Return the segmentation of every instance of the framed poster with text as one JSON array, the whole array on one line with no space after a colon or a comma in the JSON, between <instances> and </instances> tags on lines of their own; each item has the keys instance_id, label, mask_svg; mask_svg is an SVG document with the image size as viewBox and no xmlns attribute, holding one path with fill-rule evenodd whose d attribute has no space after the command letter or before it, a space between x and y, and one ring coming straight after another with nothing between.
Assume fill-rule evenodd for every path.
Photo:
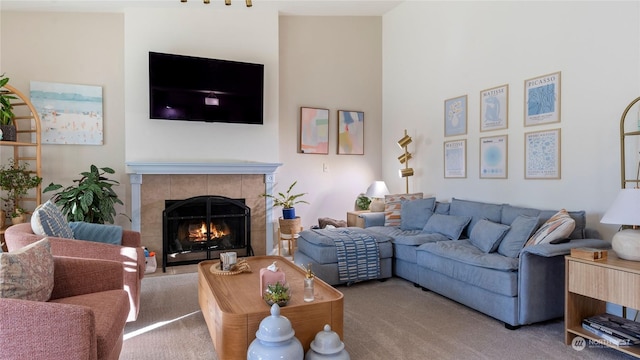
<instances>
[{"instance_id":1,"label":"framed poster with text","mask_svg":"<svg viewBox=\"0 0 640 360\"><path fill-rule=\"evenodd\" d=\"M549 130L525 133L525 179L561 179L561 129L553 129Z\"/></svg>"},{"instance_id":2,"label":"framed poster with text","mask_svg":"<svg viewBox=\"0 0 640 360\"><path fill-rule=\"evenodd\" d=\"M500 136L488 137L480 138L480 178L499 179L506 179L508 176L508 135L502 135Z\"/></svg>"},{"instance_id":3,"label":"framed poster with text","mask_svg":"<svg viewBox=\"0 0 640 360\"><path fill-rule=\"evenodd\" d=\"M457 140L444 142L444 178L466 178L466 139L461 140Z\"/></svg>"},{"instance_id":4,"label":"framed poster with text","mask_svg":"<svg viewBox=\"0 0 640 360\"><path fill-rule=\"evenodd\" d=\"M561 94L561 72L558 72L546 75L535 78L525 80L525 117L524 126L530 126L560 122Z\"/></svg>"},{"instance_id":5,"label":"framed poster with text","mask_svg":"<svg viewBox=\"0 0 640 360\"><path fill-rule=\"evenodd\" d=\"M480 91L480 132L505 129L508 127L508 100L509 84L504 85Z\"/></svg>"}]
</instances>

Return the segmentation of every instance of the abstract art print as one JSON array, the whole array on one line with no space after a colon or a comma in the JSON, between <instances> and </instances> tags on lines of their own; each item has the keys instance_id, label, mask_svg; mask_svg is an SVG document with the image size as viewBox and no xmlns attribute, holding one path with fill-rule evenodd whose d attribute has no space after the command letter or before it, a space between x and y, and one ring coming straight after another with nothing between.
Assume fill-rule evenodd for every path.
<instances>
[{"instance_id":1,"label":"abstract art print","mask_svg":"<svg viewBox=\"0 0 640 360\"><path fill-rule=\"evenodd\" d=\"M467 133L467 95L462 96L445 100L444 106L445 128L445 137L460 135L463 135Z\"/></svg>"},{"instance_id":2,"label":"abstract art print","mask_svg":"<svg viewBox=\"0 0 640 360\"><path fill-rule=\"evenodd\" d=\"M561 129L552 129L554 130L539 131L535 132L525 133L525 179L561 179Z\"/></svg>"},{"instance_id":3,"label":"abstract art print","mask_svg":"<svg viewBox=\"0 0 640 360\"><path fill-rule=\"evenodd\" d=\"M40 118L42 130L41 138L42 144L66 144L103 145L103 98L101 86L81 85L30 81L30 98Z\"/></svg>"},{"instance_id":4,"label":"abstract art print","mask_svg":"<svg viewBox=\"0 0 640 360\"><path fill-rule=\"evenodd\" d=\"M525 117L524 126L530 126L560 122L561 90L561 72L554 73L526 80L524 81L525 89Z\"/></svg>"},{"instance_id":5,"label":"abstract art print","mask_svg":"<svg viewBox=\"0 0 640 360\"><path fill-rule=\"evenodd\" d=\"M466 178L466 139L461 140L449 141L444 142L444 178Z\"/></svg>"},{"instance_id":6,"label":"abstract art print","mask_svg":"<svg viewBox=\"0 0 640 360\"><path fill-rule=\"evenodd\" d=\"M329 110L327 109L306 107L301 107L300 112L300 145L299 152L307 154L328 154L329 130Z\"/></svg>"},{"instance_id":7,"label":"abstract art print","mask_svg":"<svg viewBox=\"0 0 640 360\"><path fill-rule=\"evenodd\" d=\"M508 99L509 85L503 85L493 88L480 91L480 132L495 130L504 129L508 128Z\"/></svg>"},{"instance_id":8,"label":"abstract art print","mask_svg":"<svg viewBox=\"0 0 640 360\"><path fill-rule=\"evenodd\" d=\"M507 158L508 140L507 135L503 135L499 136L480 138L480 178L499 179L503 179L507 178L508 172L508 163Z\"/></svg>"},{"instance_id":9,"label":"abstract art print","mask_svg":"<svg viewBox=\"0 0 640 360\"><path fill-rule=\"evenodd\" d=\"M364 112L358 111L354 111L338 110L338 154L359 155L364 155Z\"/></svg>"}]
</instances>

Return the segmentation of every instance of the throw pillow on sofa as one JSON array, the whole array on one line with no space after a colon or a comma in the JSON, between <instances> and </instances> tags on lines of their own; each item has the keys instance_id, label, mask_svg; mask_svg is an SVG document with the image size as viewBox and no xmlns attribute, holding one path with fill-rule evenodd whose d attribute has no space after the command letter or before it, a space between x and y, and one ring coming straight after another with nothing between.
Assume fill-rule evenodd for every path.
<instances>
[{"instance_id":1,"label":"throw pillow on sofa","mask_svg":"<svg viewBox=\"0 0 640 360\"><path fill-rule=\"evenodd\" d=\"M422 199L423 197L423 193L415 193L411 194L401 194L385 195L385 221L384 226L395 226L397 227L401 225L401 208L402 202L411 200Z\"/></svg>"},{"instance_id":2,"label":"throw pillow on sofa","mask_svg":"<svg viewBox=\"0 0 640 360\"><path fill-rule=\"evenodd\" d=\"M31 217L31 224L32 230L36 235L59 237L73 239L73 232L68 223L64 215L56 205L50 200L49 200L36 208Z\"/></svg>"},{"instance_id":3,"label":"throw pillow on sofa","mask_svg":"<svg viewBox=\"0 0 640 360\"><path fill-rule=\"evenodd\" d=\"M485 219L482 219L477 222L471 232L469 242L471 243L482 251L488 253L496 251L501 241L509 230L510 226L489 221Z\"/></svg>"},{"instance_id":4,"label":"throw pillow on sofa","mask_svg":"<svg viewBox=\"0 0 640 360\"><path fill-rule=\"evenodd\" d=\"M435 197L424 199L419 199L406 201L401 203L401 219L400 230L422 230L433 213L436 202Z\"/></svg>"},{"instance_id":5,"label":"throw pillow on sofa","mask_svg":"<svg viewBox=\"0 0 640 360\"><path fill-rule=\"evenodd\" d=\"M511 222L510 229L505 235L498 247L497 252L502 255L513 258L518 257L520 252L524 246L524 245L538 226L538 216L533 216L519 215Z\"/></svg>"},{"instance_id":6,"label":"throw pillow on sofa","mask_svg":"<svg viewBox=\"0 0 640 360\"><path fill-rule=\"evenodd\" d=\"M0 253L0 298L10 298L37 301L48 301L51 295L54 284L54 262L50 250L50 244L47 237L15 251Z\"/></svg>"},{"instance_id":7,"label":"throw pillow on sofa","mask_svg":"<svg viewBox=\"0 0 640 360\"><path fill-rule=\"evenodd\" d=\"M431 233L438 233L443 235L452 240L458 240L462 232L471 220L471 217L450 215L434 214L429 218L422 232Z\"/></svg>"},{"instance_id":8,"label":"throw pillow on sofa","mask_svg":"<svg viewBox=\"0 0 640 360\"><path fill-rule=\"evenodd\" d=\"M575 228L575 221L569 214L566 209L562 209L543 224L531 237L527 242L525 246L548 243L557 239L564 239L570 236Z\"/></svg>"}]
</instances>

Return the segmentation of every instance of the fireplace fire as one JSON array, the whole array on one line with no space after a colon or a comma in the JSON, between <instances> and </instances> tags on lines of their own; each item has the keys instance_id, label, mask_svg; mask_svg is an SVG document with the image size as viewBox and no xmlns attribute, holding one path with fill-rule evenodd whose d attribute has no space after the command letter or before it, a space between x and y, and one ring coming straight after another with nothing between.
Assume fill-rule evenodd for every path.
<instances>
[{"instance_id":1,"label":"fireplace fire","mask_svg":"<svg viewBox=\"0 0 640 360\"><path fill-rule=\"evenodd\" d=\"M235 199L219 196L199 196L183 200L166 200L163 215L163 271L166 271L166 266L171 266L197 263L204 260L219 258L220 252L235 251L240 256L248 256L253 255L250 243L250 208L246 206L243 199Z\"/></svg>"}]
</instances>

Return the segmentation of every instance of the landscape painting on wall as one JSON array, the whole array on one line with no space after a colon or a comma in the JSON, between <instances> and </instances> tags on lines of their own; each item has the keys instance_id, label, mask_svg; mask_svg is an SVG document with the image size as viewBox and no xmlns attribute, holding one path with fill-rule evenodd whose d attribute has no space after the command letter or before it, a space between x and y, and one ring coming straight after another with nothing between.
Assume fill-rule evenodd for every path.
<instances>
[{"instance_id":1,"label":"landscape painting on wall","mask_svg":"<svg viewBox=\"0 0 640 360\"><path fill-rule=\"evenodd\" d=\"M30 98L40 118L42 132L41 139L43 144L68 144L103 145L103 99L101 86L93 86L30 81Z\"/></svg>"}]
</instances>

